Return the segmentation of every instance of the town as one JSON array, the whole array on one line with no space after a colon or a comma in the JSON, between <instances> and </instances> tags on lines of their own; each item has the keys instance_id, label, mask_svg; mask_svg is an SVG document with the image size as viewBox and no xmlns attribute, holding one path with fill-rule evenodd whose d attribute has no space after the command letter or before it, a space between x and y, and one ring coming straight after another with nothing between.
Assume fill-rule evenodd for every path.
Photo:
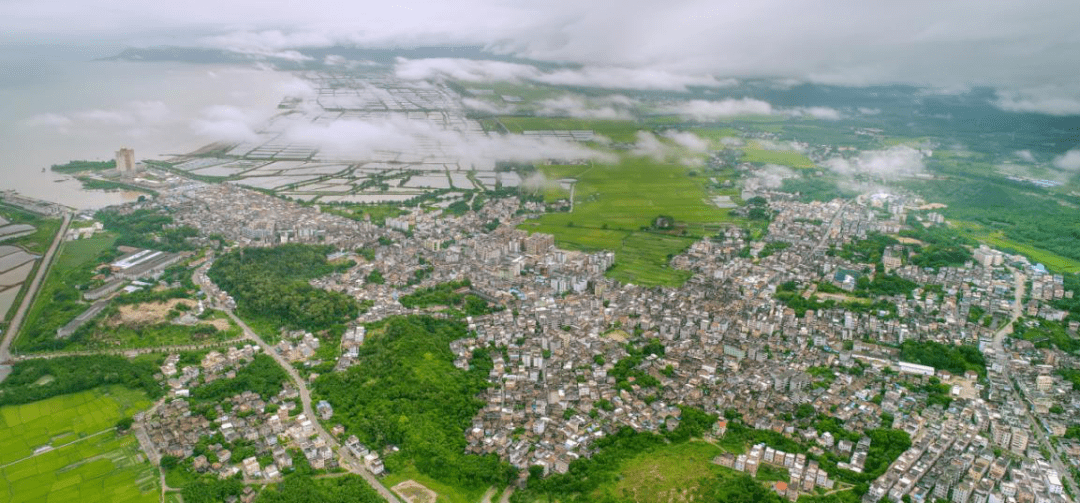
<instances>
[{"instance_id":1,"label":"town","mask_svg":"<svg viewBox=\"0 0 1080 503\"><path fill-rule=\"evenodd\" d=\"M481 409L466 432L469 453L493 453L518 468L542 467L544 473L565 473L574 460L591 455L596 441L625 425L640 431L674 431L686 406L721 416L709 435L723 439L732 420L802 442L817 459L835 460L835 468L862 474L874 441L863 432L885 427L906 432L911 443L870 485L862 501L1045 502L1074 501L1065 489L1080 461L1080 441L1061 438L1080 405L1080 391L1055 368L1077 366L1076 358L1053 347L1014 336L1043 320L1060 321L1067 315L1053 301L1073 297L1061 278L1024 257L980 246L962 263L929 267L912 263L911 240L882 239L914 224L932 230L946 222L914 196L870 194L848 201L801 203L785 193L763 190L751 195L774 214L765 237L753 241L744 227L731 226L672 258L671 266L694 273L680 288L648 288L619 283L603 276L617 258L611 252L585 252L556 249L554 236L517 230L517 225L544 210L544 205L506 196L462 215L416 209L378 223L321 212L318 205L292 203L231 184L187 183L163 191L158 198L126 207L171 212L177 223L244 246L271 246L287 242L330 244L357 265L311 282L320 289L341 292L371 305L341 339L336 370L346 369L365 339L364 324L394 315L430 312L427 308L407 308L396 299L410 291L468 279L466 291L504 309L467 318L469 337L452 342L459 368L468 369L470 356L477 348L496 348ZM190 461L195 470L274 481L293 461L284 447L297 447L314 469L334 468L338 454L313 428L321 420L368 472L382 474L379 446L363 446L336 421L331 403L319 402L315 418L298 412L297 390L287 387L274 397L242 392L215 406L209 417L193 414L188 398L195 388L235 374L260 351L250 344L183 365L171 357L163 368L172 397L148 415L153 450ZM742 454L720 456L715 463L752 474L765 465L784 467L791 476L773 488L789 500L840 484L818 461L761 444ZM977 365L952 370L904 360L908 343L977 347ZM270 351L295 364L308 382L317 376L308 371L321 343L312 333L286 333ZM235 305L231 297L198 272L211 307L229 309ZM221 446L239 438L249 446L243 459ZM882 242L875 257L858 253L860 243ZM1066 331L1074 338L1079 324L1070 322ZM632 342L649 344L635 351Z\"/></svg>"}]
</instances>

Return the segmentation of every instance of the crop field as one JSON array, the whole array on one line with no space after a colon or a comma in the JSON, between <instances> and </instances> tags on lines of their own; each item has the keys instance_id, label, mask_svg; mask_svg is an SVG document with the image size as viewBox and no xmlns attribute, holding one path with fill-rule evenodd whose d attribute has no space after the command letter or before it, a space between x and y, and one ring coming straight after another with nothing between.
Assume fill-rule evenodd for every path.
<instances>
[{"instance_id":1,"label":"crop field","mask_svg":"<svg viewBox=\"0 0 1080 503\"><path fill-rule=\"evenodd\" d=\"M688 276L685 272L667 268L671 256L679 253L700 237L714 232L717 224L729 220L728 210L717 208L706 201L708 194L705 186L708 177L701 175L692 176L691 169L678 165L657 163L641 158L625 158L617 165L559 166L541 166L543 173L551 181L568 178L577 179L574 191L575 206L572 213L550 213L522 225L524 230L554 234L559 247L589 251L606 249L616 252L616 265L609 275L621 281L645 286L682 284ZM645 230L658 215L672 216L681 227L669 233ZM566 190L549 188L544 198L565 197L569 195Z\"/></svg>"},{"instance_id":2,"label":"crop field","mask_svg":"<svg viewBox=\"0 0 1080 503\"><path fill-rule=\"evenodd\" d=\"M132 435L119 437L109 432L5 466L0 471L0 499L12 502L66 502L71 501L154 502L159 500L158 480L154 468L142 458L137 441Z\"/></svg>"},{"instance_id":3,"label":"crop field","mask_svg":"<svg viewBox=\"0 0 1080 503\"><path fill-rule=\"evenodd\" d=\"M33 454L34 449L47 445L57 446L84 436L112 428L118 420L150 405L144 393L117 386L113 386L77 393L64 395L26 404L0 408L0 466Z\"/></svg>"},{"instance_id":4,"label":"crop field","mask_svg":"<svg viewBox=\"0 0 1080 503\"><path fill-rule=\"evenodd\" d=\"M7 501L156 501L158 488L156 475L151 465L142 460L136 439L132 436L117 437L113 430L118 420L148 407L150 403L143 393L114 385L78 393L64 395L26 404L0 408L0 499Z\"/></svg>"}]
</instances>

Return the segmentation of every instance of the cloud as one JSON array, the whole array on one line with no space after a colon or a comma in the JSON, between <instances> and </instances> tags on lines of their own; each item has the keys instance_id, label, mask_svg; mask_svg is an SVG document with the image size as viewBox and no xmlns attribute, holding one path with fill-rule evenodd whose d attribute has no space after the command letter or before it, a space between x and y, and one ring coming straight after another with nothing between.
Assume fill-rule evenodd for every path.
<instances>
[{"instance_id":1,"label":"cloud","mask_svg":"<svg viewBox=\"0 0 1080 503\"><path fill-rule=\"evenodd\" d=\"M1019 91L998 91L996 99L991 103L1000 108L1007 111L1027 113L1037 113L1057 116L1080 115L1080 96L1069 96L1067 92L1060 88L1038 88Z\"/></svg>"},{"instance_id":2,"label":"cloud","mask_svg":"<svg viewBox=\"0 0 1080 503\"><path fill-rule=\"evenodd\" d=\"M1076 171L1080 171L1080 149L1073 149L1058 157L1053 160L1053 165L1059 169L1072 172Z\"/></svg>"},{"instance_id":3,"label":"cloud","mask_svg":"<svg viewBox=\"0 0 1080 503\"><path fill-rule=\"evenodd\" d=\"M705 152L709 149L709 144L706 140L691 132L685 131L678 131L671 130L663 132L663 136L671 140L677 144L694 152Z\"/></svg>"},{"instance_id":4,"label":"cloud","mask_svg":"<svg viewBox=\"0 0 1080 503\"><path fill-rule=\"evenodd\" d=\"M783 113L793 117L809 117L817 119L830 120L840 120L843 116L839 111L833 108L821 106L814 106L812 107L800 107L784 110Z\"/></svg>"},{"instance_id":5,"label":"cloud","mask_svg":"<svg viewBox=\"0 0 1080 503\"><path fill-rule=\"evenodd\" d=\"M445 78L469 82L517 82L530 81L549 85L617 89L685 91L690 87L728 87L738 84L734 79L721 80L709 75L679 73L655 69L639 68L586 66L582 68L567 68L545 71L531 65L498 61L455 58L437 58L413 59L399 58L395 66L395 76L407 80L428 80Z\"/></svg>"},{"instance_id":6,"label":"cloud","mask_svg":"<svg viewBox=\"0 0 1080 503\"><path fill-rule=\"evenodd\" d=\"M1036 159L1030 150L1020 150L1013 153L1018 157L1018 158L1026 162L1031 163L1035 163Z\"/></svg>"},{"instance_id":7,"label":"cloud","mask_svg":"<svg viewBox=\"0 0 1080 503\"><path fill-rule=\"evenodd\" d=\"M463 98L462 103L466 108L495 115L504 115L516 113L518 111L515 107L508 105L501 105L491 101L473 98Z\"/></svg>"},{"instance_id":8,"label":"cloud","mask_svg":"<svg viewBox=\"0 0 1080 503\"><path fill-rule=\"evenodd\" d=\"M662 136L672 143L666 142L649 132L643 131L637 131L635 143L631 149L631 154L642 157L647 157L658 162L666 161L675 162L689 166L698 166L704 162L700 155L693 155L704 152L708 146L706 142L692 133L686 132L666 132ZM687 156L687 150L691 152Z\"/></svg>"},{"instance_id":9,"label":"cloud","mask_svg":"<svg viewBox=\"0 0 1080 503\"><path fill-rule=\"evenodd\" d=\"M218 105L206 108L202 112L199 118L192 120L190 124L191 129L198 135L217 141L241 142L258 140L259 136L255 128L264 121L265 117L231 106Z\"/></svg>"},{"instance_id":10,"label":"cloud","mask_svg":"<svg viewBox=\"0 0 1080 503\"><path fill-rule=\"evenodd\" d=\"M824 161L824 165L837 173L847 176L869 175L882 178L894 178L922 173L926 170L923 161L930 153L924 150L917 149L907 146L895 146L885 150L864 151L851 158L835 157Z\"/></svg>"},{"instance_id":11,"label":"cloud","mask_svg":"<svg viewBox=\"0 0 1080 503\"><path fill-rule=\"evenodd\" d=\"M448 78L454 80L470 82L518 82L539 76L540 72L536 67L529 65L488 60L475 60L456 58L441 58L411 59L399 58L394 69L395 75L401 79L418 81Z\"/></svg>"},{"instance_id":12,"label":"cloud","mask_svg":"<svg viewBox=\"0 0 1080 503\"><path fill-rule=\"evenodd\" d=\"M685 91L690 87L728 87L738 84L734 79L719 80L709 75L680 74L662 70L637 68L597 67L590 66L580 69L564 69L542 74L532 80L553 85L618 89Z\"/></svg>"},{"instance_id":13,"label":"cloud","mask_svg":"<svg viewBox=\"0 0 1080 503\"><path fill-rule=\"evenodd\" d=\"M66 116L60 114L50 113L36 115L27 120L26 125L33 127L51 127L61 129L73 125L73 120Z\"/></svg>"},{"instance_id":14,"label":"cloud","mask_svg":"<svg viewBox=\"0 0 1080 503\"><path fill-rule=\"evenodd\" d=\"M662 112L676 114L688 119L703 122L735 116L752 115L770 115L774 113L772 105L767 102L751 98L745 98L738 99L731 98L718 101L700 100L691 100L668 105L661 107Z\"/></svg>"},{"instance_id":15,"label":"cloud","mask_svg":"<svg viewBox=\"0 0 1080 503\"><path fill-rule=\"evenodd\" d=\"M607 98L597 98L589 100L581 96L569 94L554 98L538 101L537 115L552 116L560 116L591 119L626 120L634 119L634 116L628 108L636 102L624 96L619 96Z\"/></svg>"},{"instance_id":16,"label":"cloud","mask_svg":"<svg viewBox=\"0 0 1080 503\"><path fill-rule=\"evenodd\" d=\"M555 158L566 159L592 159L602 162L614 162L614 156L590 149L578 143L551 138L516 135L496 135L474 134L441 128L427 121L394 118L372 120L339 120L324 124L296 120L285 127L283 138L291 142L311 145L319 149L320 155L328 158L359 159L369 158L377 152L415 152L425 149L433 149L443 156L457 159L464 163L490 163L497 160L514 161L531 161Z\"/></svg>"}]
</instances>

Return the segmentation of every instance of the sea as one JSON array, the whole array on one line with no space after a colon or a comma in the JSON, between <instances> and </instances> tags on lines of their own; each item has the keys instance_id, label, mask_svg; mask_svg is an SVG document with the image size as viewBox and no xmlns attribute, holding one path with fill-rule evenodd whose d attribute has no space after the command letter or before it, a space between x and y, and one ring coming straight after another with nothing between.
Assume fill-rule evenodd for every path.
<instances>
[{"instance_id":1,"label":"sea","mask_svg":"<svg viewBox=\"0 0 1080 503\"><path fill-rule=\"evenodd\" d=\"M133 148L137 159L162 159L189 152L221 139L214 136L222 116L238 120L271 115L296 76L263 67L214 65L173 62L110 61L102 59L119 52L123 47L33 44L0 44L0 137L0 190L13 189L23 195L56 202L79 209L91 209L130 201L138 196L132 192L84 191L77 180L49 171L49 166L73 160L108 160L122 147Z\"/></svg>"}]
</instances>

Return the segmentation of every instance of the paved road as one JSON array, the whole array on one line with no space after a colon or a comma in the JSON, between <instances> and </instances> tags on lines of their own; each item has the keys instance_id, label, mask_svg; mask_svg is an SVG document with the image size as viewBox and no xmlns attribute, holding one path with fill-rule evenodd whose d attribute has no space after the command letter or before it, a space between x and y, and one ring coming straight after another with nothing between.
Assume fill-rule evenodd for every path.
<instances>
[{"instance_id":1,"label":"paved road","mask_svg":"<svg viewBox=\"0 0 1080 503\"><path fill-rule=\"evenodd\" d=\"M59 352L20 355L13 357L13 361L21 361L37 359L46 359L70 356L105 355L118 355L132 357L144 354L157 353L172 353L192 351L235 345L240 342L250 341L248 337L243 338L196 344L168 346L159 346L140 348L91 350Z\"/></svg>"},{"instance_id":2,"label":"paved road","mask_svg":"<svg viewBox=\"0 0 1080 503\"><path fill-rule=\"evenodd\" d=\"M298 390L304 413L312 422L319 436L339 454L339 464L350 472L361 476L385 499L392 503L401 503L395 495L379 482L377 478L349 453L348 449L342 447L335 438L326 431L318 420L311 404L310 392L303 379L293 366L264 341L242 320L231 311L225 311L243 330L245 335L276 361L287 373Z\"/></svg>"},{"instance_id":3,"label":"paved road","mask_svg":"<svg viewBox=\"0 0 1080 503\"><path fill-rule=\"evenodd\" d=\"M65 213L62 224L51 245L39 264L37 272L24 296L23 301L12 320L0 344L0 363L8 363L12 361L10 350L11 345L20 328L26 313L31 305L42 282L50 268L56 252L62 241L72 217L70 213Z\"/></svg>"},{"instance_id":4,"label":"paved road","mask_svg":"<svg viewBox=\"0 0 1080 503\"><path fill-rule=\"evenodd\" d=\"M1002 374L1009 386L1009 391L1011 399L1024 406L1025 416L1029 424L1029 431L1033 432L1035 442L1052 455L1052 459L1048 460L1064 481L1068 481L1074 489L1078 488L1070 470L1061 461L1061 452L1049 440L1043 427L1036 417L1032 415L1030 409L1024 402L1024 398L1021 393L1016 391L1009 373L1009 359L1004 347L1004 337L1012 332L1012 326L1022 314L1023 310L1022 301L1025 293L1026 277L1018 271L1014 270L1010 267L1015 279L1015 295L1012 316L1008 323L998 330L995 334L993 344L998 361L1002 368Z\"/></svg>"}]
</instances>

